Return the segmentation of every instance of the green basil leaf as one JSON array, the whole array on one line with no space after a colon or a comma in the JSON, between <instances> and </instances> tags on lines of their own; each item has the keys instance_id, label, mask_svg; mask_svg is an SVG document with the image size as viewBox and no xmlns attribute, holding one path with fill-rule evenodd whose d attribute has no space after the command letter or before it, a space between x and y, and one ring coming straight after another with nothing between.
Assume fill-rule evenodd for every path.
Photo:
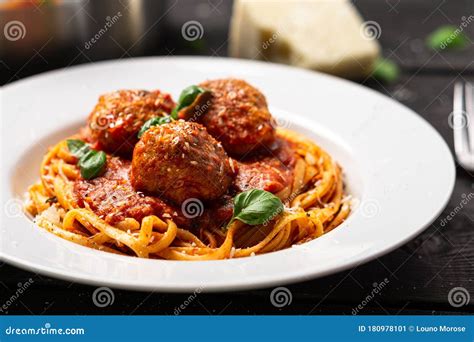
<instances>
[{"instance_id":1,"label":"green basil leaf","mask_svg":"<svg viewBox=\"0 0 474 342\"><path fill-rule=\"evenodd\" d=\"M106 154L102 151L97 151L90 149L88 145L83 141L75 139L67 139L67 145L70 152L79 159L78 164L81 174L83 178L88 180L93 178L99 175L102 171L106 163Z\"/></svg>"},{"instance_id":2,"label":"green basil leaf","mask_svg":"<svg viewBox=\"0 0 474 342\"><path fill-rule=\"evenodd\" d=\"M104 168L106 164L106 154L102 151L89 150L86 154L81 157L79 161L79 166L81 171L81 175L83 178L88 180L94 178L100 174Z\"/></svg>"},{"instance_id":3,"label":"green basil leaf","mask_svg":"<svg viewBox=\"0 0 474 342\"><path fill-rule=\"evenodd\" d=\"M252 189L238 194L234 199L234 214L229 224L235 220L239 220L250 225L257 225L265 223L273 219L280 214L284 208L283 204L279 198L273 194L264 190Z\"/></svg>"},{"instance_id":4,"label":"green basil leaf","mask_svg":"<svg viewBox=\"0 0 474 342\"><path fill-rule=\"evenodd\" d=\"M171 114L171 116L175 119L177 119L178 112L182 109L192 104L199 94L205 93L207 91L206 90L200 87L195 85L191 85L186 88L181 92L177 105L173 110Z\"/></svg>"},{"instance_id":5,"label":"green basil leaf","mask_svg":"<svg viewBox=\"0 0 474 342\"><path fill-rule=\"evenodd\" d=\"M67 141L67 145L69 150L72 154L78 158L80 158L84 155L90 150L87 144L83 141L75 139L68 139Z\"/></svg>"},{"instance_id":6,"label":"green basil leaf","mask_svg":"<svg viewBox=\"0 0 474 342\"><path fill-rule=\"evenodd\" d=\"M461 49L465 47L468 43L468 39L462 29L458 27L449 25L446 25L439 28L430 34L426 39L426 44L431 48L436 50L440 50L457 48Z\"/></svg>"},{"instance_id":7,"label":"green basil leaf","mask_svg":"<svg viewBox=\"0 0 474 342\"><path fill-rule=\"evenodd\" d=\"M154 126L156 126L171 122L172 118L169 116L165 116L163 117L155 117L148 120L144 123L140 130L138 134L138 138L140 139L143 134L149 129Z\"/></svg>"},{"instance_id":8,"label":"green basil leaf","mask_svg":"<svg viewBox=\"0 0 474 342\"><path fill-rule=\"evenodd\" d=\"M376 60L372 74L372 77L382 82L387 83L392 83L396 81L399 77L400 71L397 65L393 62L387 59L380 58Z\"/></svg>"}]
</instances>

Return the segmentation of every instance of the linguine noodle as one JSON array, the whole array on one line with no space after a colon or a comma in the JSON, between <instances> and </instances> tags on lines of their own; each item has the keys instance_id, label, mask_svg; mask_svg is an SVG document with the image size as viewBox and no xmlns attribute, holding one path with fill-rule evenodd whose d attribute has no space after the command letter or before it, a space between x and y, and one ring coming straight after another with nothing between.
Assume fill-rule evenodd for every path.
<instances>
[{"instance_id":1,"label":"linguine noodle","mask_svg":"<svg viewBox=\"0 0 474 342\"><path fill-rule=\"evenodd\" d=\"M29 200L25 208L35 219L39 226L62 238L84 246L108 252L145 258L153 258L177 260L212 260L245 257L279 250L317 238L333 229L342 223L350 213L350 204L345 201L341 169L326 152L309 140L294 132L279 128L278 136L292 143L296 159L292 184L276 194L285 204L284 211L265 224L257 226L250 226L236 220L226 229L200 229L197 235L179 227L172 220L157 217L153 215L147 216L140 222L132 218L127 218L115 225L109 224L87 207L81 208L76 201L73 190L74 181L80 178L80 171L76 164L76 159L69 151L65 140L52 147L43 160L40 171L41 181L29 187Z\"/></svg>"}]
</instances>

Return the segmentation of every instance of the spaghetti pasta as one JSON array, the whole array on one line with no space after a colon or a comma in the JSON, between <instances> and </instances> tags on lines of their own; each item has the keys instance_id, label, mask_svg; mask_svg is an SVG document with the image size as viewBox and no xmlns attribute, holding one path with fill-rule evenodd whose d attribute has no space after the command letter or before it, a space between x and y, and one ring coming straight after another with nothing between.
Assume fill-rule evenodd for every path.
<instances>
[{"instance_id":1,"label":"spaghetti pasta","mask_svg":"<svg viewBox=\"0 0 474 342\"><path fill-rule=\"evenodd\" d=\"M344 188L341 169L325 151L311 141L292 131L279 128L277 132L278 137L289 142L293 147L295 161L292 183L276 194L285 205L284 212L263 225L251 226L236 220L227 229L215 228L201 228L198 234L179 227L172 219L150 215L145 216L139 223L135 218L128 217L115 224L108 223L85 204L81 208L73 192L74 182L81 178L76 159L68 149L66 141L62 141L50 149L43 159L40 171L40 182L29 187L29 200L25 208L35 219L38 225L51 233L70 241L88 247L108 252L145 258L181 260L210 260L245 257L276 251L317 238L335 228L345 220L351 211L350 204L344 200Z\"/></svg>"}]
</instances>

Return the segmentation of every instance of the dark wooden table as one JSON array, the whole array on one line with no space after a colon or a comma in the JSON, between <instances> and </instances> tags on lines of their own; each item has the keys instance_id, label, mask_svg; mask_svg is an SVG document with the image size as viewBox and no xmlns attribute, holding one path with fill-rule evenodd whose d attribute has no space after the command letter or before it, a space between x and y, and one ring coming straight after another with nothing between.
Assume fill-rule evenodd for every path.
<instances>
[{"instance_id":1,"label":"dark wooden table","mask_svg":"<svg viewBox=\"0 0 474 342\"><path fill-rule=\"evenodd\" d=\"M438 219L425 231L407 244L393 252L360 267L323 278L288 286L292 294L292 304L277 309L269 300L272 289L218 294L199 294L182 313L193 314L348 314L370 294L375 283L381 283L386 277L389 283L358 313L363 314L465 314L474 312L474 298L468 305L456 308L448 303L448 292L455 287L463 287L474 297L474 203L468 202L444 227L440 224L442 219L458 208L464 196L474 192L473 175L458 165L455 189L447 207ZM452 108L453 83L457 80L474 80L474 47L471 43L465 51L447 52L435 52L424 47L425 36L436 28L445 24L460 25L462 18L474 14L474 2L467 0L448 1L394 0L356 0L356 5L366 19L378 22L382 30L380 40L385 55L397 63L403 72L395 84L385 85L369 79L364 84L398 100L414 110L435 127L453 151L453 135L447 120ZM113 304L105 308L99 308L92 303L92 293L97 288L63 281L31 273L3 264L0 268L0 302L5 302L16 290L18 285L32 278L33 284L6 310L11 314L173 314L176 308L189 299L189 295L134 292L114 290L115 299ZM203 54L225 56L231 3L227 1L181 1L165 18L162 28L164 34L154 47L144 52L148 55ZM66 54L47 59L36 56L18 66L4 64L0 79L3 84L43 71L68 65L90 62L91 57L77 53L73 60ZM184 22L196 18L203 24L206 34L200 44L190 44L181 38L180 27ZM474 22L464 30L474 39Z\"/></svg>"}]
</instances>

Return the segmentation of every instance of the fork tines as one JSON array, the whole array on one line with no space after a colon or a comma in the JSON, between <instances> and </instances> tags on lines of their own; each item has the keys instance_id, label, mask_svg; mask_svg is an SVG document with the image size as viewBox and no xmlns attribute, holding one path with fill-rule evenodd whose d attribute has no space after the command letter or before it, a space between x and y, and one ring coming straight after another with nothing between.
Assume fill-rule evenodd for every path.
<instances>
[{"instance_id":1,"label":"fork tines","mask_svg":"<svg viewBox=\"0 0 474 342\"><path fill-rule=\"evenodd\" d=\"M467 170L474 171L474 92L474 87L471 83L456 82L454 89L453 111L451 119L452 127L454 131L454 143L456 156L460 164Z\"/></svg>"}]
</instances>

